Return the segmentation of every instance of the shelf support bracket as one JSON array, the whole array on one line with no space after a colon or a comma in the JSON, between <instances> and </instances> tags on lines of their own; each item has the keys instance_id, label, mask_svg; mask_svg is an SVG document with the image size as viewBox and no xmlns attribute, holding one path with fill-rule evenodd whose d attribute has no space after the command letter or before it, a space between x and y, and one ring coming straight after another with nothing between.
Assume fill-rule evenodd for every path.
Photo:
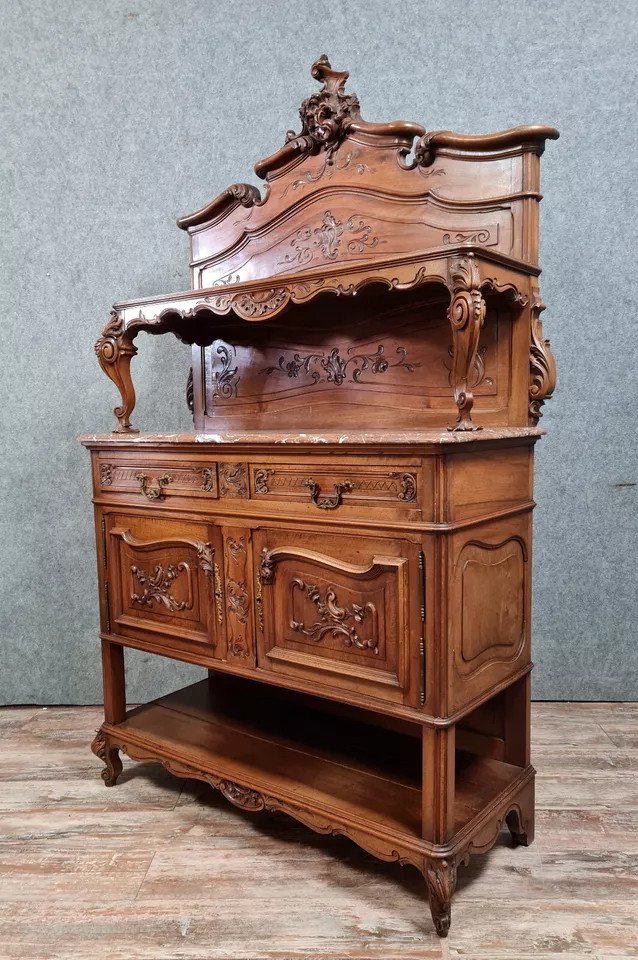
<instances>
[{"instance_id":1,"label":"shelf support bracket","mask_svg":"<svg viewBox=\"0 0 638 960\"><path fill-rule=\"evenodd\" d=\"M115 407L113 411L118 423L113 433L139 433L130 425L130 417L135 405L135 392L130 373L130 362L138 351L133 342L137 330L127 331L117 311L112 310L108 321L95 345L95 351L101 368L117 387L121 398L121 405Z\"/></svg>"},{"instance_id":2,"label":"shelf support bracket","mask_svg":"<svg viewBox=\"0 0 638 960\"><path fill-rule=\"evenodd\" d=\"M477 356L480 333L485 317L486 305L480 289L480 274L478 266L472 254L468 254L452 260L449 275L449 285L451 300L448 312L448 317L452 331L452 348L453 352L451 381L454 389L454 398L458 409L457 423L448 428L452 431L474 431L482 428L473 425L471 414L474 401L473 393L469 386L470 378Z\"/></svg>"}]
</instances>

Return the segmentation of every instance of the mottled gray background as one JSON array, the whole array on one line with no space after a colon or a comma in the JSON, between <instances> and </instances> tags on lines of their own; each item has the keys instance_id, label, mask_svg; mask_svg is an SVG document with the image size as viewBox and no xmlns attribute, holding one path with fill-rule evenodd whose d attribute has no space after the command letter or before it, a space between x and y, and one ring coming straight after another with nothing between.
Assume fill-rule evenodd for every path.
<instances>
[{"instance_id":1,"label":"mottled gray background","mask_svg":"<svg viewBox=\"0 0 638 960\"><path fill-rule=\"evenodd\" d=\"M254 179L251 163L277 149L296 120L296 107L315 87L307 68L324 51L338 69L348 68L366 118L380 122L398 117L464 132L492 131L525 122L554 123L562 135L544 154L541 253L545 327L558 361L559 386L542 423L551 431L538 449L534 621L536 698L627 699L638 695L636 588L637 414L636 359L637 240L636 3L624 0L607 5L579 0L429 0L419 3L372 0L344 2L172 0L3 0L0 13L1 204L0 233L3 454L2 465L0 703L86 703L100 700L96 590L88 457L75 438L83 432L111 430L115 390L97 368L92 346L114 300L179 290L188 287L186 238L173 219L202 205L231 182ZM141 338L135 372L139 401L134 420L145 429L189 429L183 396L189 351L172 338ZM146 699L192 676L194 671L167 660L128 655L130 700Z\"/></svg>"}]
</instances>

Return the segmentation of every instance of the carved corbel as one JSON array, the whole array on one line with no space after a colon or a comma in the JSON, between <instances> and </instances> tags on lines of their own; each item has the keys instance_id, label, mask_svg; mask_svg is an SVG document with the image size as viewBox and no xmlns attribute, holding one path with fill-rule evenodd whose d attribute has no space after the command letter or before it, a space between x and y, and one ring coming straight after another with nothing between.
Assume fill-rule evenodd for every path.
<instances>
[{"instance_id":1,"label":"carved corbel","mask_svg":"<svg viewBox=\"0 0 638 960\"><path fill-rule=\"evenodd\" d=\"M137 331L127 331L122 320L116 310L111 310L110 318L95 346L95 351L100 365L105 374L114 382L121 396L121 405L115 407L113 412L119 424L113 433L135 433L140 432L130 426L130 417L135 405L135 392L130 374L130 364L138 349L132 343Z\"/></svg>"},{"instance_id":2,"label":"carved corbel","mask_svg":"<svg viewBox=\"0 0 638 960\"><path fill-rule=\"evenodd\" d=\"M538 289L534 289L531 308L530 376L529 395L529 419L530 425L536 425L542 415L541 409L546 399L550 399L556 384L556 367L554 358L551 352L549 339L543 339L543 331L540 316L545 307L540 298Z\"/></svg>"},{"instance_id":3,"label":"carved corbel","mask_svg":"<svg viewBox=\"0 0 638 960\"><path fill-rule=\"evenodd\" d=\"M478 266L472 255L468 254L454 260L451 265L449 286L451 295L448 317L452 330L452 361L451 382L454 389L455 402L458 408L457 423L449 430L460 431L470 431L480 429L472 423L471 414L474 398L468 382L476 363L480 333L485 317L485 303L480 288L480 275Z\"/></svg>"}]
</instances>

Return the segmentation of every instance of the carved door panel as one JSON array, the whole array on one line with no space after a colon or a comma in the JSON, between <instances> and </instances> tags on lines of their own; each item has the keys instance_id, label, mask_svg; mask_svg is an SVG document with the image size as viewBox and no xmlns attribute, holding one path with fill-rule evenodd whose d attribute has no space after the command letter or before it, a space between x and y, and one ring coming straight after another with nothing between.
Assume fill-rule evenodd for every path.
<instances>
[{"instance_id":1,"label":"carved door panel","mask_svg":"<svg viewBox=\"0 0 638 960\"><path fill-rule=\"evenodd\" d=\"M259 566L257 573L257 625L258 665L265 669L312 681L314 686L336 687L395 702L414 702L418 696L418 653L420 614L417 599L418 547L402 540L267 530L255 535L255 559Z\"/></svg>"},{"instance_id":2,"label":"carved door panel","mask_svg":"<svg viewBox=\"0 0 638 960\"><path fill-rule=\"evenodd\" d=\"M111 632L158 644L174 650L192 650L222 657L221 639L224 611L221 538L217 529L204 523L114 514L105 517L105 528L109 624Z\"/></svg>"}]
</instances>

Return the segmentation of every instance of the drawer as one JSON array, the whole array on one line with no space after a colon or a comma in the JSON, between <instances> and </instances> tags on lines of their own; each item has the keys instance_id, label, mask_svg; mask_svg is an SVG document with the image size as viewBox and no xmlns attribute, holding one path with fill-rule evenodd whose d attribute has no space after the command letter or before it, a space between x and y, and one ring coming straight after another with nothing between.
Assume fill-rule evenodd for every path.
<instances>
[{"instance_id":1,"label":"drawer","mask_svg":"<svg viewBox=\"0 0 638 960\"><path fill-rule=\"evenodd\" d=\"M250 467L250 497L254 500L303 504L312 510L329 511L356 509L357 513L365 513L370 508L381 508L403 515L422 511L424 500L431 504L431 492L424 493L422 465L414 462L394 464L335 464L294 461L287 463L253 463Z\"/></svg>"},{"instance_id":2,"label":"drawer","mask_svg":"<svg viewBox=\"0 0 638 960\"><path fill-rule=\"evenodd\" d=\"M95 491L103 495L113 493L128 494L147 504L164 502L178 498L217 499L219 494L216 462L194 459L158 458L148 454L137 457L109 457L108 453L96 458L94 479Z\"/></svg>"},{"instance_id":3,"label":"drawer","mask_svg":"<svg viewBox=\"0 0 638 960\"><path fill-rule=\"evenodd\" d=\"M257 591L257 635L258 665L261 669L312 682L314 689L345 689L386 701L416 705L419 694L419 643L422 632L419 583L419 553L417 545L399 538L355 536L269 529L256 531L254 538Z\"/></svg>"}]
</instances>

